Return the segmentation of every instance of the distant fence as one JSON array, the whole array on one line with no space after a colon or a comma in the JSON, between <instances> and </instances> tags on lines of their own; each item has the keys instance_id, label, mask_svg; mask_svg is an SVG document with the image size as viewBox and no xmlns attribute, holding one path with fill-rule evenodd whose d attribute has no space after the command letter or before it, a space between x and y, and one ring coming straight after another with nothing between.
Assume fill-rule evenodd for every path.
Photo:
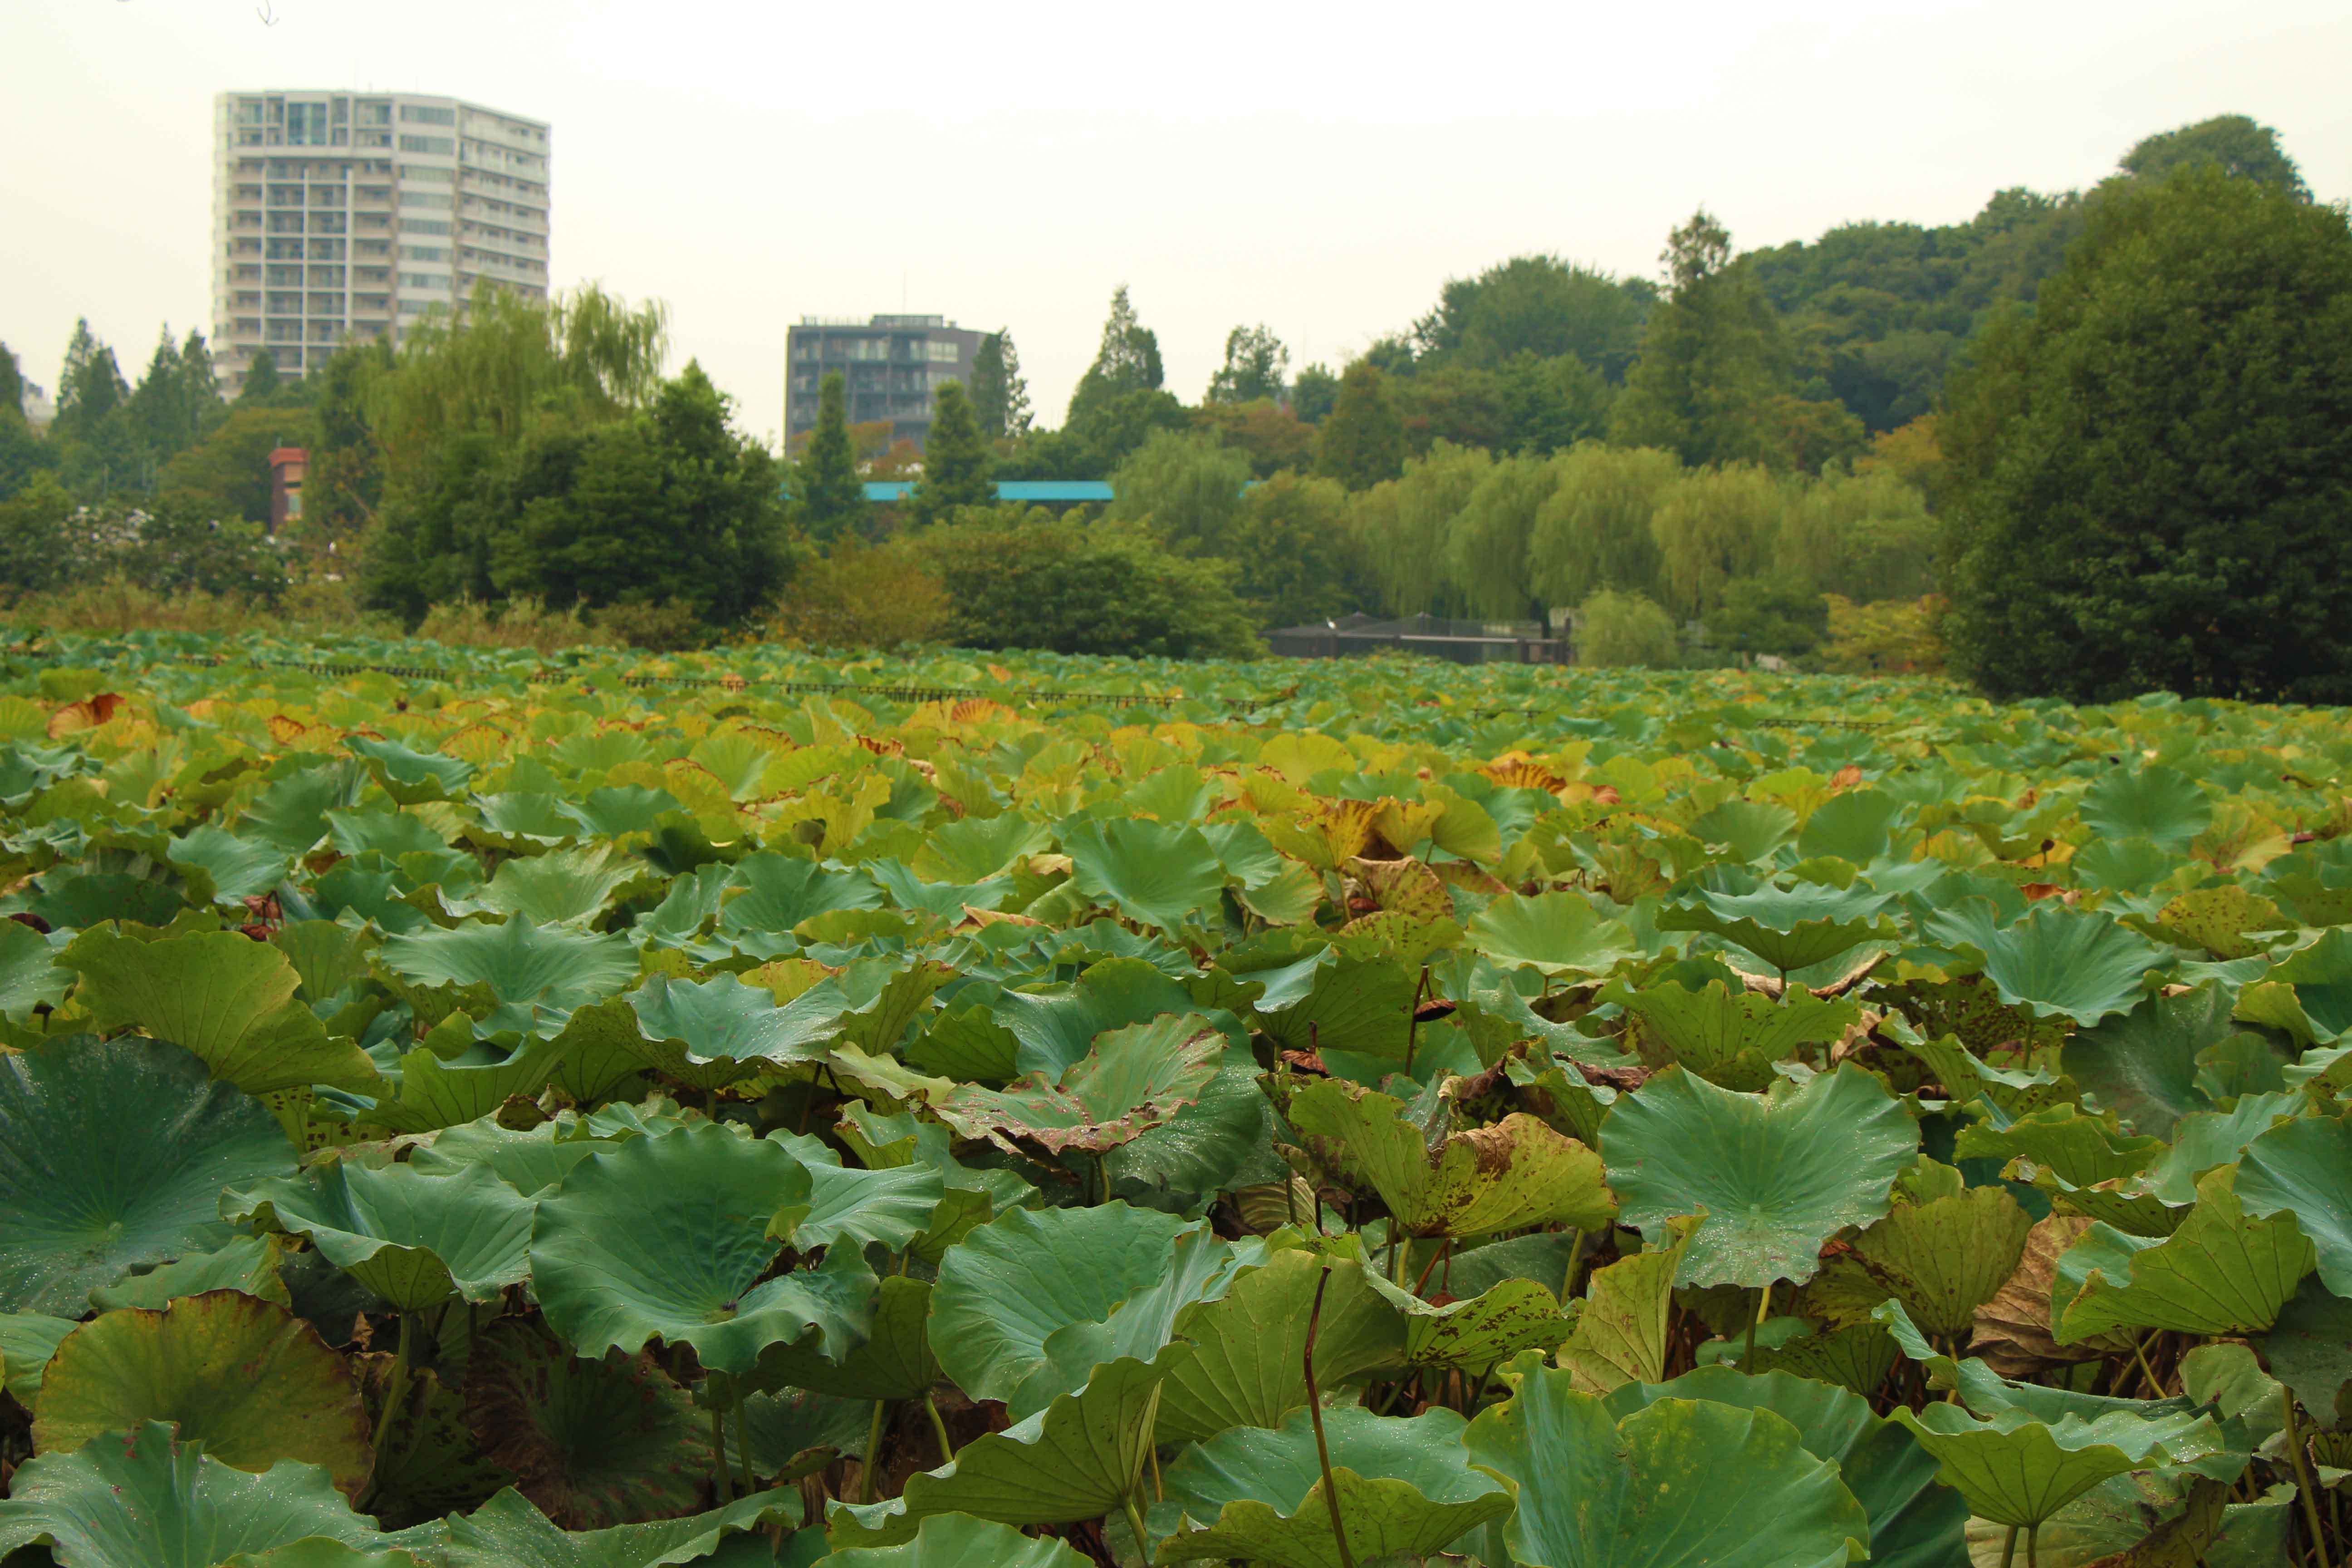
<instances>
[{"instance_id":1,"label":"distant fence","mask_svg":"<svg viewBox=\"0 0 2352 1568\"><path fill-rule=\"evenodd\" d=\"M1266 633L1265 637L1275 655L1294 658L1342 658L1391 648L1418 652L1464 664L1501 663L1566 665L1574 662L1571 641L1550 636L1538 622L1501 623L1446 619L1425 615L1386 620L1353 614L1339 620L1286 627Z\"/></svg>"}]
</instances>

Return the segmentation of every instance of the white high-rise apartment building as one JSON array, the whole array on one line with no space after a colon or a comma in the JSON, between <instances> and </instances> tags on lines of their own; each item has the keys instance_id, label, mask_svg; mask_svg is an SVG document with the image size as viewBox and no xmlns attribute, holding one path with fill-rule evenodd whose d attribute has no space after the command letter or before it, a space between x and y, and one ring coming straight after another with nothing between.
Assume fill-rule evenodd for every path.
<instances>
[{"instance_id":1,"label":"white high-rise apartment building","mask_svg":"<svg viewBox=\"0 0 2352 1568\"><path fill-rule=\"evenodd\" d=\"M323 362L346 337L397 339L425 312L459 310L476 287L491 282L530 298L545 298L549 277L550 130L547 124L451 99L413 94L291 89L218 93L215 100L214 354L225 391L234 396L256 352L269 349L281 374L301 374Z\"/></svg>"}]
</instances>

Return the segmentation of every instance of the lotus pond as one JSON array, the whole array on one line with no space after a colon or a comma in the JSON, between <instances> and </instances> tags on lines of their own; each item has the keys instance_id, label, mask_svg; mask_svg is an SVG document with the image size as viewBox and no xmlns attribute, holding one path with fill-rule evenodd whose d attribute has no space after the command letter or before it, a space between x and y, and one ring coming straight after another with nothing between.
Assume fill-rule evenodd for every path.
<instances>
[{"instance_id":1,"label":"lotus pond","mask_svg":"<svg viewBox=\"0 0 2352 1568\"><path fill-rule=\"evenodd\" d=\"M1996 708L1937 684L1369 662L1192 666L1004 656L830 661L765 647L630 664L392 644L142 637L18 644L0 658L0 1554L11 1568L643 1568L682 1563L1050 1568L1111 1563L1727 1567L2342 1563L2352 1462L2352 730L2342 712L2179 701Z\"/></svg>"}]
</instances>

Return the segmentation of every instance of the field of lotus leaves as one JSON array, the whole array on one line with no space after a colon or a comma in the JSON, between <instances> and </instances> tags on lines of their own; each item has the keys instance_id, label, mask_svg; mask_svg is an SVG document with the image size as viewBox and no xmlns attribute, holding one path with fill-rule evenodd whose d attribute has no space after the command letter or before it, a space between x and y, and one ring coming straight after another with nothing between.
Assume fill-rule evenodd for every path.
<instances>
[{"instance_id":1,"label":"field of lotus leaves","mask_svg":"<svg viewBox=\"0 0 2352 1568\"><path fill-rule=\"evenodd\" d=\"M1936 684L1370 662L1192 666L1032 657L819 659L763 647L667 659L153 636L15 645L0 666L0 1556L9 1568L641 1568L697 1562L913 1568L1205 1563L1770 1568L2345 1563L2352 1465L2352 730L2342 712L2179 701L1996 708Z\"/></svg>"}]
</instances>

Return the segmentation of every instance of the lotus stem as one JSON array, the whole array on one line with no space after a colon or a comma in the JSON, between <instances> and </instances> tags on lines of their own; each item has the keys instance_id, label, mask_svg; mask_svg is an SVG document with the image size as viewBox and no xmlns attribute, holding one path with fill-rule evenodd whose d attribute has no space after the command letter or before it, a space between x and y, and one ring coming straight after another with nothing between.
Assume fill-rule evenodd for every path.
<instances>
[{"instance_id":1,"label":"lotus stem","mask_svg":"<svg viewBox=\"0 0 2352 1568\"><path fill-rule=\"evenodd\" d=\"M724 1426L725 1407L714 1402L711 1410L711 1418L716 1491L719 1503L723 1506L733 1500L731 1477L726 1456Z\"/></svg>"},{"instance_id":2,"label":"lotus stem","mask_svg":"<svg viewBox=\"0 0 2352 1568\"><path fill-rule=\"evenodd\" d=\"M2150 1398L2162 1398L2163 1394L2161 1383L2152 1369L2145 1352L2145 1340L2136 1337L2133 1341L2133 1353L2140 1372L2147 1384ZM2153 1339L2155 1331L2152 1331L2148 1338Z\"/></svg>"},{"instance_id":3,"label":"lotus stem","mask_svg":"<svg viewBox=\"0 0 2352 1568\"><path fill-rule=\"evenodd\" d=\"M2295 1416L2295 1397L2291 1388L2282 1384L2283 1434L2291 1459L2312 1541L2312 1551L2318 1568L2330 1568L2320 1513L2302 1437Z\"/></svg>"},{"instance_id":4,"label":"lotus stem","mask_svg":"<svg viewBox=\"0 0 2352 1568\"><path fill-rule=\"evenodd\" d=\"M1330 1460L1313 1364L1314 1349L1319 1328L1319 1314L1331 1269L1327 1264L1321 1271L1306 1332L1303 1364L1310 1416L1316 1438L1324 1494L1341 1568L1356 1568L1348 1545Z\"/></svg>"},{"instance_id":5,"label":"lotus stem","mask_svg":"<svg viewBox=\"0 0 2352 1568\"><path fill-rule=\"evenodd\" d=\"M1155 1443L1147 1449L1153 1479L1155 1502L1165 1502L1164 1484Z\"/></svg>"},{"instance_id":6,"label":"lotus stem","mask_svg":"<svg viewBox=\"0 0 2352 1568\"><path fill-rule=\"evenodd\" d=\"M941 1415L930 1393L925 1392L922 1402L939 1443L943 1463L951 1463L955 1458L955 1450Z\"/></svg>"},{"instance_id":7,"label":"lotus stem","mask_svg":"<svg viewBox=\"0 0 2352 1568\"><path fill-rule=\"evenodd\" d=\"M2037 1551L2039 1524L2029 1527L2026 1532L2026 1548L2027 1568L2038 1568L2038 1559Z\"/></svg>"},{"instance_id":8,"label":"lotus stem","mask_svg":"<svg viewBox=\"0 0 2352 1568\"><path fill-rule=\"evenodd\" d=\"M1587 1237L1586 1231L1580 1226L1575 1232L1560 1297L1563 1306L1574 1297L1577 1274Z\"/></svg>"},{"instance_id":9,"label":"lotus stem","mask_svg":"<svg viewBox=\"0 0 2352 1568\"><path fill-rule=\"evenodd\" d=\"M2018 1525L2012 1524L2008 1527L2004 1542L2000 1568L2010 1568L2013 1559L2019 1530Z\"/></svg>"},{"instance_id":10,"label":"lotus stem","mask_svg":"<svg viewBox=\"0 0 2352 1568\"><path fill-rule=\"evenodd\" d=\"M739 1390L732 1405L739 1455L740 1478L742 1494L748 1497L756 1489L749 1441L746 1399Z\"/></svg>"},{"instance_id":11,"label":"lotus stem","mask_svg":"<svg viewBox=\"0 0 2352 1568\"><path fill-rule=\"evenodd\" d=\"M1125 1514L1133 1532L1143 1562L1150 1563L1151 1552L1144 1520L1134 1493L1130 1492L1122 1499Z\"/></svg>"},{"instance_id":12,"label":"lotus stem","mask_svg":"<svg viewBox=\"0 0 2352 1568\"><path fill-rule=\"evenodd\" d=\"M876 1400L863 1459L859 1489L861 1504L874 1501L874 1476L883 1429L887 1401Z\"/></svg>"},{"instance_id":13,"label":"lotus stem","mask_svg":"<svg viewBox=\"0 0 2352 1568\"><path fill-rule=\"evenodd\" d=\"M1772 1284L1769 1279L1759 1290L1758 1307L1755 1314L1748 1323L1741 1362L1741 1371L1752 1372L1751 1363L1756 1344L1757 1329L1769 1313Z\"/></svg>"},{"instance_id":14,"label":"lotus stem","mask_svg":"<svg viewBox=\"0 0 2352 1568\"><path fill-rule=\"evenodd\" d=\"M1420 1009L1431 983L1431 967L1425 962L1422 966L1419 979L1412 1000L1408 1007L1408 1034L1403 1068L1406 1076L1412 1077L1416 1045Z\"/></svg>"},{"instance_id":15,"label":"lotus stem","mask_svg":"<svg viewBox=\"0 0 2352 1568\"><path fill-rule=\"evenodd\" d=\"M383 1398L372 1444L380 1463L394 1414L403 1401L411 1361L413 1339L412 1315L404 1311L400 1316L394 1362L385 1385Z\"/></svg>"}]
</instances>

